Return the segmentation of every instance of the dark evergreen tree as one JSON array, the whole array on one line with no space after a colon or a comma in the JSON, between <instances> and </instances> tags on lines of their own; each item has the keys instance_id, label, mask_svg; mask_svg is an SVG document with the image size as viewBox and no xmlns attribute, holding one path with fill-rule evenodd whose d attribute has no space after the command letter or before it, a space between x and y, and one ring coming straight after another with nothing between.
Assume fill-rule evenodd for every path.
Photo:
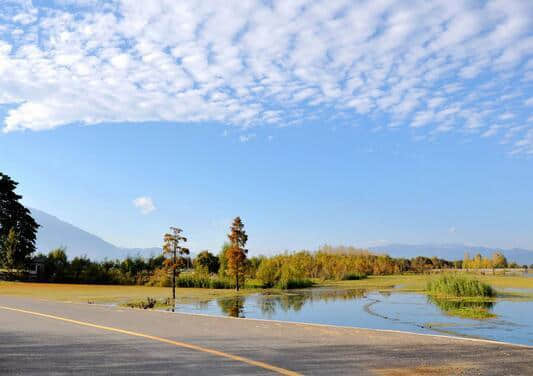
<instances>
[{"instance_id":1,"label":"dark evergreen tree","mask_svg":"<svg viewBox=\"0 0 533 376\"><path fill-rule=\"evenodd\" d=\"M22 268L28 263L29 257L35 250L35 245L37 230L39 226L32 217L30 211L20 203L21 196L16 193L15 190L18 184L7 175L0 172L0 261L4 267L13 268Z\"/></svg>"}]
</instances>

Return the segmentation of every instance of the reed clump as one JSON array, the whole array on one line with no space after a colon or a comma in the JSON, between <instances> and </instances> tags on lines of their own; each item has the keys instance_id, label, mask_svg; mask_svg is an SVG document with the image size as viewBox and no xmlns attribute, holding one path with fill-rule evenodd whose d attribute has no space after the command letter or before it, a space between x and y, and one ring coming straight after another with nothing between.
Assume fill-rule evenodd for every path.
<instances>
[{"instance_id":1,"label":"reed clump","mask_svg":"<svg viewBox=\"0 0 533 376\"><path fill-rule=\"evenodd\" d=\"M455 297L482 298L489 298L495 296L495 290L489 285L473 277L453 274L445 274L429 280L426 288L429 294L435 295Z\"/></svg>"},{"instance_id":2,"label":"reed clump","mask_svg":"<svg viewBox=\"0 0 533 376\"><path fill-rule=\"evenodd\" d=\"M345 280L359 280L366 279L367 277L367 275L363 273L351 272L345 274L342 279Z\"/></svg>"},{"instance_id":3,"label":"reed clump","mask_svg":"<svg viewBox=\"0 0 533 376\"><path fill-rule=\"evenodd\" d=\"M179 276L176 280L176 287L193 288L198 288L221 289L231 289L235 288L235 284L227 279L205 274L189 273L185 274L185 273Z\"/></svg>"}]
</instances>

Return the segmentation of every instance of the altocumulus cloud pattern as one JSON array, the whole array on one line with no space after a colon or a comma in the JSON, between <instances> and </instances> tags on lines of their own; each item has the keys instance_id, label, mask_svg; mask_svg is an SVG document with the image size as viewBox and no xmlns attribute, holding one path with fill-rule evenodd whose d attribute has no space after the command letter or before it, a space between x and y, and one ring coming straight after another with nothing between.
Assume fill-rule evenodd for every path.
<instances>
[{"instance_id":1,"label":"altocumulus cloud pattern","mask_svg":"<svg viewBox=\"0 0 533 376\"><path fill-rule=\"evenodd\" d=\"M3 111L3 130L7 132L24 129L41 130L77 123L169 121L176 122L213 121L243 127L271 124L284 126L319 119L383 129L405 129L422 138L434 138L446 133L462 137L493 138L496 143L507 144L510 153L533 154L533 58L533 1L516 0L488 1L406 1L402 0L254 1L97 0L15 1L0 0L0 105Z\"/></svg>"}]
</instances>

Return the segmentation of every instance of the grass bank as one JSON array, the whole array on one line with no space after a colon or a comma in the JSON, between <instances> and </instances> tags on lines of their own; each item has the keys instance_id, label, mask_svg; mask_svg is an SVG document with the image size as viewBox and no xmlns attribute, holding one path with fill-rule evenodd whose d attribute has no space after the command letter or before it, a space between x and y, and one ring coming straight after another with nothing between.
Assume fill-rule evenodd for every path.
<instances>
[{"instance_id":1,"label":"grass bank","mask_svg":"<svg viewBox=\"0 0 533 376\"><path fill-rule=\"evenodd\" d=\"M170 287L127 286L123 285L98 285L4 282L0 281L0 295L10 295L61 301L107 303L121 303L145 300L149 297L161 301L169 297L171 293ZM365 279L338 281L326 281L314 280L314 286L344 289L360 289L370 291L374 290L425 293L426 284L428 279L428 275L391 275L389 276L369 276ZM239 295L243 296L262 291L259 281L249 280L246 285L249 287L237 293L233 290L227 289L187 288L177 288L176 292L178 301L205 301L213 299ZM479 280L492 285L496 290L506 288L533 289L533 278L517 276L477 276ZM513 298L533 299L531 295L516 293ZM507 293L506 298L512 296Z\"/></svg>"},{"instance_id":2,"label":"grass bank","mask_svg":"<svg viewBox=\"0 0 533 376\"><path fill-rule=\"evenodd\" d=\"M101 303L122 303L150 298L156 299L161 301L169 297L171 293L171 289L167 287L130 286L118 285L94 285L72 284L35 283L19 282L0 282L0 295L20 296L25 297L59 301ZM233 290L219 289L191 288L177 288L176 293L177 299L207 300L222 297L226 297L249 294L258 290L250 289L242 290L237 293Z\"/></svg>"}]
</instances>

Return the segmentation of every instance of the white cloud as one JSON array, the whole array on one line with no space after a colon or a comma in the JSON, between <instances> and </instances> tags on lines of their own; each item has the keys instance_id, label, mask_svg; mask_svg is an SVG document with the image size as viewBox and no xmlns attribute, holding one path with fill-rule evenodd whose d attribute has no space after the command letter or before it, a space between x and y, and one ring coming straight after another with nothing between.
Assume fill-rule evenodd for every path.
<instances>
[{"instance_id":1,"label":"white cloud","mask_svg":"<svg viewBox=\"0 0 533 376\"><path fill-rule=\"evenodd\" d=\"M143 196L142 196L133 200L133 205L137 208L141 210L139 211L143 214L148 214L156 209L156 208L151 197Z\"/></svg>"},{"instance_id":2,"label":"white cloud","mask_svg":"<svg viewBox=\"0 0 533 376\"><path fill-rule=\"evenodd\" d=\"M509 120L515 117L516 116L512 113L510 112L506 112L502 114L499 117L500 120Z\"/></svg>"},{"instance_id":3,"label":"white cloud","mask_svg":"<svg viewBox=\"0 0 533 376\"><path fill-rule=\"evenodd\" d=\"M499 100L513 100L512 120L517 122L532 103L527 85L533 71L531 60L533 19L533 1L499 0L482 2L375 0L338 0L330 2L315 2L310 0L265 2L257 0L226 2L153 0L145 2L118 0L59 0L34 6L31 1L4 0L5 6L0 17L0 105L9 105L2 130L43 130L74 123L83 124L159 121L186 122L212 121L247 128L260 124L291 125L334 113L349 124L364 116L372 129L383 124L386 128L417 127L428 135L446 131L461 135L465 129L471 133L487 124L511 119ZM526 130L514 134L515 141L525 137ZM463 116L465 108L471 113Z\"/></svg>"},{"instance_id":4,"label":"white cloud","mask_svg":"<svg viewBox=\"0 0 533 376\"><path fill-rule=\"evenodd\" d=\"M254 139L255 138L255 134L244 134L246 135L242 135L239 137L239 141L242 143L245 143L250 141Z\"/></svg>"},{"instance_id":5,"label":"white cloud","mask_svg":"<svg viewBox=\"0 0 533 376\"><path fill-rule=\"evenodd\" d=\"M490 137L491 137L497 134L497 133L503 126L501 125L497 125L497 124L489 127L489 129L484 132L483 132L481 136L485 138Z\"/></svg>"}]
</instances>

